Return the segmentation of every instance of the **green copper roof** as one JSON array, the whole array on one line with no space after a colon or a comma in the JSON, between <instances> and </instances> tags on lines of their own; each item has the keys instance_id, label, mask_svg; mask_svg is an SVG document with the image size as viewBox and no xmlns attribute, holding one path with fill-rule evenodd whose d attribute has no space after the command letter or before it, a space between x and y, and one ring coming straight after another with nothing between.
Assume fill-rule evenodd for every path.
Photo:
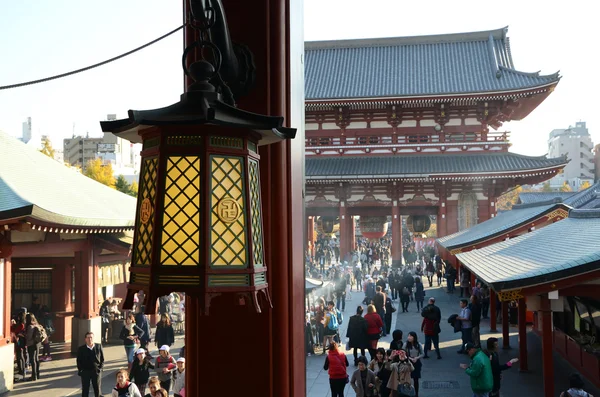
<instances>
[{"instance_id":1,"label":"green copper roof","mask_svg":"<svg viewBox=\"0 0 600 397\"><path fill-rule=\"evenodd\" d=\"M600 210L587 210L575 209L570 211L568 218L537 230L512 239L456 255L459 260L478 277L490 285L497 291L547 283L600 269Z\"/></svg>"},{"instance_id":2,"label":"green copper roof","mask_svg":"<svg viewBox=\"0 0 600 397\"><path fill-rule=\"evenodd\" d=\"M0 132L0 221L26 218L57 226L72 227L133 228L136 209L136 199L97 182L63 165L5 133Z\"/></svg>"},{"instance_id":3,"label":"green copper roof","mask_svg":"<svg viewBox=\"0 0 600 397\"><path fill-rule=\"evenodd\" d=\"M513 64L509 40L506 36L507 28L488 31L424 36L305 42L305 83L307 100L378 98L508 92L535 88L554 84L560 80L558 73L547 75L518 71Z\"/></svg>"}]
</instances>

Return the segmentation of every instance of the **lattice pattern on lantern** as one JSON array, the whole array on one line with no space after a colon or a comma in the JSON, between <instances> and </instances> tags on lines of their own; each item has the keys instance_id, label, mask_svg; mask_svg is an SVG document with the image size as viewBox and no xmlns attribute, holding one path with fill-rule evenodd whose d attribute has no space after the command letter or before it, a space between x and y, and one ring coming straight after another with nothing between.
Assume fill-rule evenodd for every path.
<instances>
[{"instance_id":1,"label":"lattice pattern on lantern","mask_svg":"<svg viewBox=\"0 0 600 397\"><path fill-rule=\"evenodd\" d=\"M132 258L132 262L135 266L144 265L150 265L152 250L152 245L154 232L153 228L155 211L151 204L147 209L149 211L143 218L139 212L143 209L142 202L145 201L151 203L155 203L156 193L158 157L152 157L144 160L142 165L140 190L138 201L138 211L136 237Z\"/></svg>"},{"instance_id":2,"label":"lattice pattern on lantern","mask_svg":"<svg viewBox=\"0 0 600 397\"><path fill-rule=\"evenodd\" d=\"M260 187L258 162L254 160L249 160L250 205L252 228L253 256L254 262L254 266L263 266L264 259L263 250L263 238L261 212Z\"/></svg>"},{"instance_id":3,"label":"lattice pattern on lantern","mask_svg":"<svg viewBox=\"0 0 600 397\"><path fill-rule=\"evenodd\" d=\"M201 162L199 156L172 156L167 159L163 217L162 223L161 252L160 264L168 266L179 265L197 266L200 262L200 180Z\"/></svg>"},{"instance_id":4,"label":"lattice pattern on lantern","mask_svg":"<svg viewBox=\"0 0 600 397\"><path fill-rule=\"evenodd\" d=\"M210 142L211 146L220 147L239 149L243 149L243 140L240 138L221 136L210 136Z\"/></svg>"},{"instance_id":5,"label":"lattice pattern on lantern","mask_svg":"<svg viewBox=\"0 0 600 397\"><path fill-rule=\"evenodd\" d=\"M243 164L241 157L231 156L220 156L212 155L211 160L211 253L210 259L212 266L247 266L246 238L246 220L244 204L244 193Z\"/></svg>"}]
</instances>

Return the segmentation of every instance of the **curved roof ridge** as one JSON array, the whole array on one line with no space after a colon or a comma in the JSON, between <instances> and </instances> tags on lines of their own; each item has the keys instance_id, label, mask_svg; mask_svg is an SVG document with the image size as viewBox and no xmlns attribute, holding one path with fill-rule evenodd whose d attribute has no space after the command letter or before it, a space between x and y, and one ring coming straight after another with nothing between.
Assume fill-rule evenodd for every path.
<instances>
[{"instance_id":1,"label":"curved roof ridge","mask_svg":"<svg viewBox=\"0 0 600 397\"><path fill-rule=\"evenodd\" d=\"M560 71L555 72L555 73L544 75L540 75L541 71L533 72L525 72L499 65L500 66L498 66L500 70L519 75L529 77L546 78L554 80L560 80L561 76L560 75Z\"/></svg>"},{"instance_id":2,"label":"curved roof ridge","mask_svg":"<svg viewBox=\"0 0 600 397\"><path fill-rule=\"evenodd\" d=\"M508 26L497 29L483 31L422 35L390 37L350 39L340 40L305 41L305 50L333 49L334 48L355 48L366 47L407 45L426 44L433 44L449 42L458 42L487 41L491 35L495 40L505 40Z\"/></svg>"}]
</instances>

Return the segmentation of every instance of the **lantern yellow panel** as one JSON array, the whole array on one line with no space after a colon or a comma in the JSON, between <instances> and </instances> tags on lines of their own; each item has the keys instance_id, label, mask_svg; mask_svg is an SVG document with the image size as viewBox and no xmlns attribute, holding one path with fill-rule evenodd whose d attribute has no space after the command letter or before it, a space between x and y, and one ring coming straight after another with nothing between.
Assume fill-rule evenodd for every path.
<instances>
[{"instance_id":1,"label":"lantern yellow panel","mask_svg":"<svg viewBox=\"0 0 600 397\"><path fill-rule=\"evenodd\" d=\"M155 211L157 175L158 158L149 158L144 160L142 166L139 190L138 208L138 212L134 246L133 247L132 262L136 265L150 265L152 253L153 227Z\"/></svg>"},{"instance_id":2,"label":"lantern yellow panel","mask_svg":"<svg viewBox=\"0 0 600 397\"><path fill-rule=\"evenodd\" d=\"M262 220L260 190L259 169L258 162L254 160L249 160L249 172L250 194L250 207L252 227L253 258L254 262L254 266L263 266L264 262L263 247L263 241Z\"/></svg>"},{"instance_id":3,"label":"lantern yellow panel","mask_svg":"<svg viewBox=\"0 0 600 397\"><path fill-rule=\"evenodd\" d=\"M172 156L167 159L165 189L162 229L161 251L160 264L168 266L184 265L198 266L200 262L200 180L201 162L199 156Z\"/></svg>"},{"instance_id":4,"label":"lantern yellow panel","mask_svg":"<svg viewBox=\"0 0 600 397\"><path fill-rule=\"evenodd\" d=\"M210 259L212 267L226 266L247 267L246 231L246 207L244 189L245 184L243 158L234 156L211 155L211 211L210 215L211 231L211 252Z\"/></svg>"}]
</instances>

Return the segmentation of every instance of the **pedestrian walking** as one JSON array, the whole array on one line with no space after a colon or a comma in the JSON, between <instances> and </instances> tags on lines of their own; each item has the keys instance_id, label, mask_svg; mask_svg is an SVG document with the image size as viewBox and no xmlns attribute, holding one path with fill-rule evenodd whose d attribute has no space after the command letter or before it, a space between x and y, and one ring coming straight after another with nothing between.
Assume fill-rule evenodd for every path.
<instances>
[{"instance_id":1,"label":"pedestrian walking","mask_svg":"<svg viewBox=\"0 0 600 397\"><path fill-rule=\"evenodd\" d=\"M131 369L129 373L129 379L135 383L139 390L141 395L145 395L147 384L150 377L150 369L154 369L154 365L152 362L150 357L146 355L145 349L141 348L136 351L136 359L133 363Z\"/></svg>"},{"instance_id":2,"label":"pedestrian walking","mask_svg":"<svg viewBox=\"0 0 600 397\"><path fill-rule=\"evenodd\" d=\"M475 346L473 343L470 342L465 344L464 349L471 359L470 364L460 364L460 368L464 369L466 374L470 377L471 388L473 393L473 397L488 397L493 388L493 378L490 358L486 356L484 352Z\"/></svg>"},{"instance_id":3,"label":"pedestrian walking","mask_svg":"<svg viewBox=\"0 0 600 397\"><path fill-rule=\"evenodd\" d=\"M486 284L481 287L481 300L482 318L484 319L488 319L490 300L490 293L489 288Z\"/></svg>"},{"instance_id":4,"label":"pedestrian walking","mask_svg":"<svg viewBox=\"0 0 600 397\"><path fill-rule=\"evenodd\" d=\"M26 319L26 311L21 311L18 315L16 321L13 320L11 324L11 333L13 337L13 341L15 350L15 356L17 363L18 373L22 376L22 380L25 381L26 371L26 358L27 354L26 337L25 327Z\"/></svg>"},{"instance_id":5,"label":"pedestrian walking","mask_svg":"<svg viewBox=\"0 0 600 397\"><path fill-rule=\"evenodd\" d=\"M385 313L384 317L385 329L385 335L386 335L390 334L391 330L392 322L392 315L396 310L394 306L390 297L386 295Z\"/></svg>"},{"instance_id":6,"label":"pedestrian walking","mask_svg":"<svg viewBox=\"0 0 600 397\"><path fill-rule=\"evenodd\" d=\"M367 335L369 342L369 351L371 359L375 358L378 340L379 340L381 336L381 332L384 325L380 316L376 312L375 305L369 305L367 308L367 315L365 315L365 319L368 324Z\"/></svg>"},{"instance_id":7,"label":"pedestrian walking","mask_svg":"<svg viewBox=\"0 0 600 397\"><path fill-rule=\"evenodd\" d=\"M471 340L476 346L480 347L480 332L481 310L481 306L479 303L479 298L475 295L471 295L470 301L469 308L471 312L471 316L472 336Z\"/></svg>"},{"instance_id":8,"label":"pedestrian walking","mask_svg":"<svg viewBox=\"0 0 600 397\"><path fill-rule=\"evenodd\" d=\"M492 397L500 397L501 376L502 378L501 372L511 368L513 364L519 361L517 357L510 360L505 364L500 364L499 360L498 351L499 344L498 343L498 339L492 337L487 339L485 355L490 358L493 378L493 388L489 396Z\"/></svg>"},{"instance_id":9,"label":"pedestrian walking","mask_svg":"<svg viewBox=\"0 0 600 397\"><path fill-rule=\"evenodd\" d=\"M427 279L429 284L429 288L433 286L433 278L435 270L433 260L429 260L427 263L425 270L426 270Z\"/></svg>"},{"instance_id":10,"label":"pedestrian walking","mask_svg":"<svg viewBox=\"0 0 600 397\"><path fill-rule=\"evenodd\" d=\"M173 372L176 367L176 362L174 358L170 355L170 348L166 345L162 345L159 350L159 356L157 356L155 363L155 369L160 383L160 387L170 392L173 376Z\"/></svg>"},{"instance_id":11,"label":"pedestrian walking","mask_svg":"<svg viewBox=\"0 0 600 397\"><path fill-rule=\"evenodd\" d=\"M419 397L419 380L421 377L422 362L421 359L423 357L424 353L423 349L421 345L418 341L418 337L415 331L410 331L407 337L407 341L404 346L404 350L406 351L408 359L410 360L414 367L414 369L411 374L411 378L413 379L413 386L415 390L415 397Z\"/></svg>"},{"instance_id":12,"label":"pedestrian walking","mask_svg":"<svg viewBox=\"0 0 600 397\"><path fill-rule=\"evenodd\" d=\"M111 317L111 313L110 309L113 302L113 297L108 297L102 304L99 312L101 319L102 323L101 330L101 341L104 345L109 343L108 338L108 331L110 327Z\"/></svg>"},{"instance_id":13,"label":"pedestrian walking","mask_svg":"<svg viewBox=\"0 0 600 397\"><path fill-rule=\"evenodd\" d=\"M461 321L460 327L462 335L461 336L462 343L461 348L457 353L462 354L466 353L464 346L468 343L472 342L472 331L471 312L468 307L468 303L467 299L460 299L460 306L461 310L459 314L455 319Z\"/></svg>"},{"instance_id":14,"label":"pedestrian walking","mask_svg":"<svg viewBox=\"0 0 600 397\"><path fill-rule=\"evenodd\" d=\"M366 357L362 356L358 360L358 368L353 374L350 380L350 384L356 394L356 397L369 397L374 396L376 391L375 387L376 381L375 374L369 369Z\"/></svg>"},{"instance_id":15,"label":"pedestrian walking","mask_svg":"<svg viewBox=\"0 0 600 397\"><path fill-rule=\"evenodd\" d=\"M135 353L139 339L145 334L136 324L134 315L130 313L126 318L124 324L122 328L119 336L123 343L125 349L128 365L128 370L131 370L131 367L134 360Z\"/></svg>"},{"instance_id":16,"label":"pedestrian walking","mask_svg":"<svg viewBox=\"0 0 600 397\"><path fill-rule=\"evenodd\" d=\"M421 280L421 276L416 276L415 279L415 299L417 307L417 312L420 312L423 308L425 294L424 290L424 286Z\"/></svg>"},{"instance_id":17,"label":"pedestrian walking","mask_svg":"<svg viewBox=\"0 0 600 397\"><path fill-rule=\"evenodd\" d=\"M362 316L363 312L363 308L359 305L356 310L356 314L350 317L347 329L346 337L349 338L348 347L353 350L354 362L354 366L358 366L358 349L362 350L360 355L365 356L365 351L369 346L369 342L367 333L368 325L367 321Z\"/></svg>"},{"instance_id":18,"label":"pedestrian walking","mask_svg":"<svg viewBox=\"0 0 600 397\"><path fill-rule=\"evenodd\" d=\"M40 375L40 366L39 355L42 344L47 338L44 328L38 323L34 313L29 313L26 315L25 332L25 338L28 355L32 373L30 381L36 381Z\"/></svg>"},{"instance_id":19,"label":"pedestrian walking","mask_svg":"<svg viewBox=\"0 0 600 397\"><path fill-rule=\"evenodd\" d=\"M174 373L174 382L173 389L175 397L182 397L185 393L185 358L179 358L176 363L178 369Z\"/></svg>"},{"instance_id":20,"label":"pedestrian walking","mask_svg":"<svg viewBox=\"0 0 600 397\"><path fill-rule=\"evenodd\" d=\"M334 337L338 334L339 330L339 323L336 309L333 301L329 301L328 306L325 312L325 316L323 348L323 354L325 354L327 347L328 340L331 345L334 341Z\"/></svg>"},{"instance_id":21,"label":"pedestrian walking","mask_svg":"<svg viewBox=\"0 0 600 397\"><path fill-rule=\"evenodd\" d=\"M414 365L408 358L406 352L403 350L396 350L392 352L391 360L392 358L391 375L388 381L387 387L389 390L396 391L396 395L399 397L411 397L415 396L415 390L411 383L412 381L411 374L414 370Z\"/></svg>"},{"instance_id":22,"label":"pedestrian walking","mask_svg":"<svg viewBox=\"0 0 600 397\"><path fill-rule=\"evenodd\" d=\"M125 369L120 369L116 374L116 384L111 393L111 397L142 397L140 392L135 383L130 382L128 376L128 371Z\"/></svg>"},{"instance_id":23,"label":"pedestrian walking","mask_svg":"<svg viewBox=\"0 0 600 397\"><path fill-rule=\"evenodd\" d=\"M155 346L157 347L165 345L169 347L174 344L174 331L171 322L170 317L168 313L162 313L160 319L160 320L157 324L155 332Z\"/></svg>"},{"instance_id":24,"label":"pedestrian walking","mask_svg":"<svg viewBox=\"0 0 600 397\"><path fill-rule=\"evenodd\" d=\"M331 397L344 397L344 389L347 382L348 384L348 377L346 369L349 365L347 358L344 353L339 351L337 342L332 342L329 346L327 356L323 368L328 371L331 394ZM360 364L360 357L359 359L359 366Z\"/></svg>"},{"instance_id":25,"label":"pedestrian walking","mask_svg":"<svg viewBox=\"0 0 600 397\"><path fill-rule=\"evenodd\" d=\"M441 311L435 304L435 298L429 298L428 304L421 312L423 318L421 326L421 330L425 336L424 354L423 358L425 359L429 358L428 353L431 349L433 342L433 347L435 348L438 360L442 358L439 347L439 335L441 331Z\"/></svg>"},{"instance_id":26,"label":"pedestrian walking","mask_svg":"<svg viewBox=\"0 0 600 397\"><path fill-rule=\"evenodd\" d=\"M78 348L76 361L77 365L78 374L81 378L82 386L82 397L88 397L89 393L90 383L93 389L95 397L99 397L101 388L101 373L104 366L104 356L102 347L99 343L94 343L94 334L88 331L85 335L85 344Z\"/></svg>"},{"instance_id":27,"label":"pedestrian walking","mask_svg":"<svg viewBox=\"0 0 600 397\"><path fill-rule=\"evenodd\" d=\"M140 348L148 350L148 346L151 339L150 330L150 325L147 317L144 313L145 309L145 305L139 305L137 314L135 316L135 323L143 332L142 336L139 339L140 344Z\"/></svg>"},{"instance_id":28,"label":"pedestrian walking","mask_svg":"<svg viewBox=\"0 0 600 397\"><path fill-rule=\"evenodd\" d=\"M379 284L376 288L376 293L373 299L373 304L375 307L377 314L381 317L382 323L385 321L385 310L386 298L386 294L382 292L382 288ZM386 336L385 326L382 329L382 336Z\"/></svg>"}]
</instances>

